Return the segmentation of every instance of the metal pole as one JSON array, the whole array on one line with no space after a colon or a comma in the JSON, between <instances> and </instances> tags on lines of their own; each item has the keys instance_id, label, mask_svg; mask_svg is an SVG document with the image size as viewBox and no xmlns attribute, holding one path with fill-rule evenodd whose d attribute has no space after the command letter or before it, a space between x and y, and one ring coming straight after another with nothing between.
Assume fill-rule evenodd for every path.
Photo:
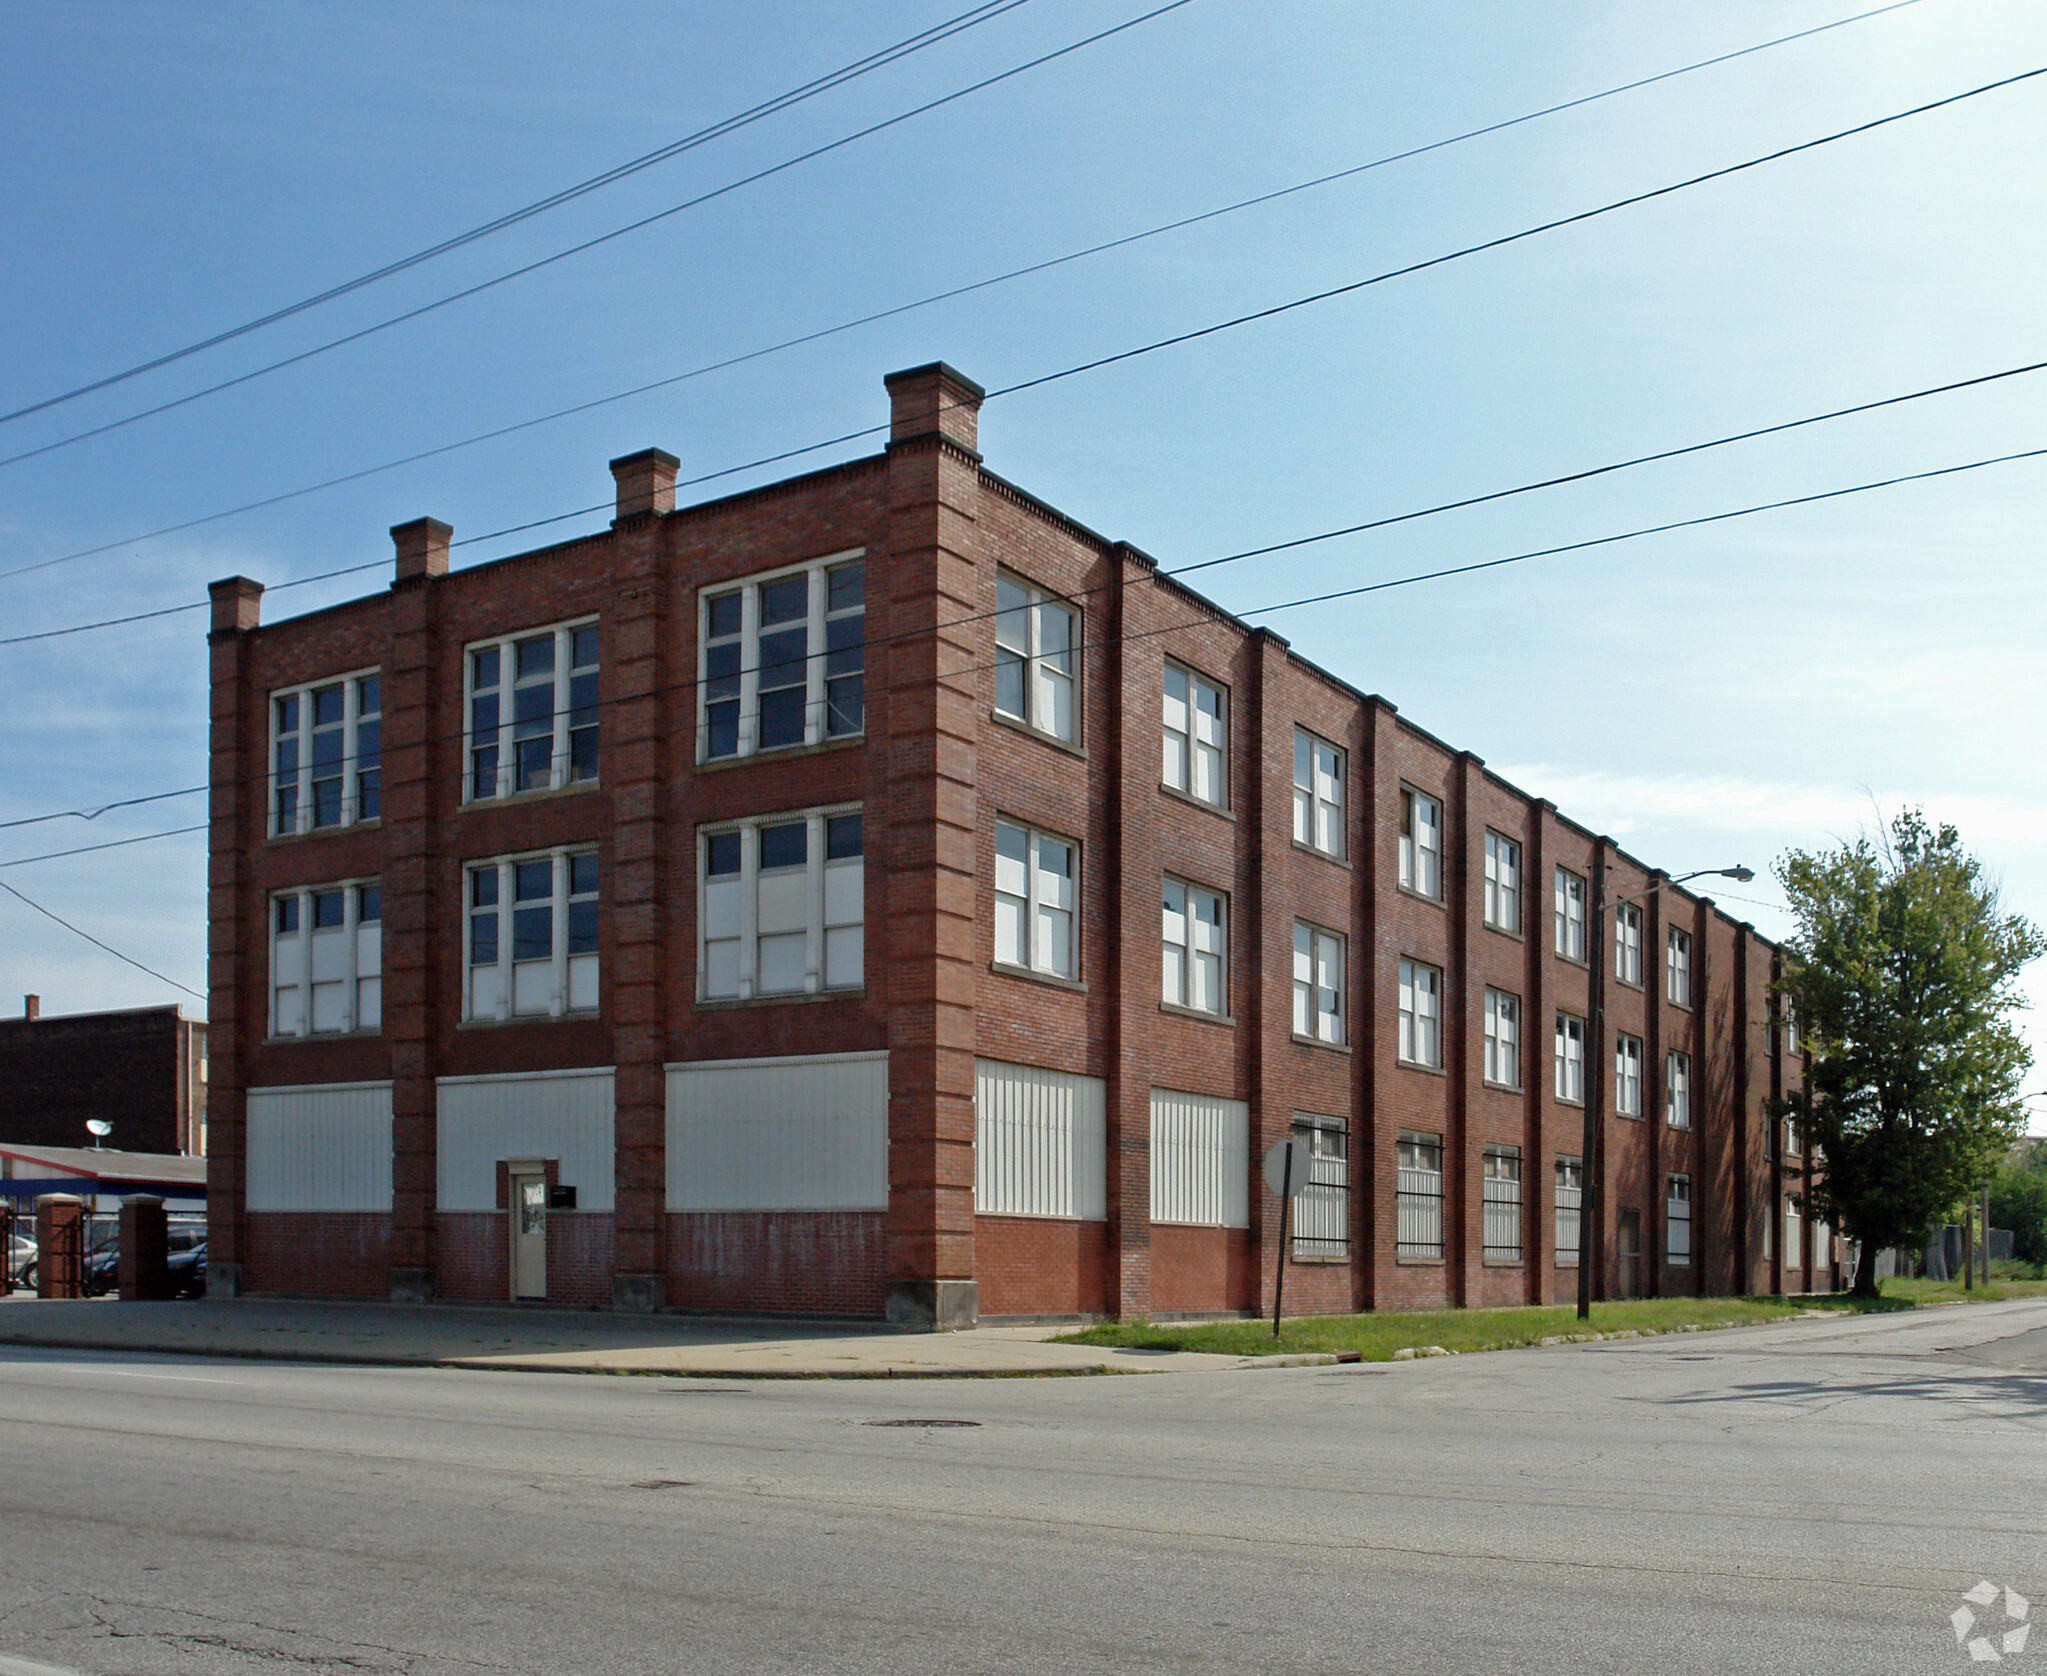
<instances>
[{"instance_id":1,"label":"metal pole","mask_svg":"<svg viewBox=\"0 0 2047 1676\"><path fill-rule=\"evenodd\" d=\"M1963 1278L1965 1291L1973 1291L1975 1270L1975 1196L1973 1192L1965 1198L1962 1229L1964 1236L1963 1265L1964 1273Z\"/></svg>"},{"instance_id":2,"label":"metal pole","mask_svg":"<svg viewBox=\"0 0 2047 1676\"><path fill-rule=\"evenodd\" d=\"M1983 1263L1982 1274L1983 1283L1987 1289L1990 1283L1990 1245L1991 1233L1990 1188L1987 1181L1982 1190Z\"/></svg>"},{"instance_id":3,"label":"metal pole","mask_svg":"<svg viewBox=\"0 0 2047 1676\"><path fill-rule=\"evenodd\" d=\"M1601 1074L1603 1043L1603 1000L1606 951L1603 934L1605 902L1605 841L1598 841L1593 861L1588 931L1588 999L1585 1029L1586 1052L1582 1146L1577 1318L1588 1321L1593 1291L1593 1229L1600 1202L1599 1182L1600 1119L1605 1077Z\"/></svg>"},{"instance_id":4,"label":"metal pole","mask_svg":"<svg viewBox=\"0 0 2047 1676\"><path fill-rule=\"evenodd\" d=\"M1280 1321L1291 1196L1291 1170L1297 1144L1290 1138L1284 1154L1282 1177L1282 1208L1279 1232L1279 1247L1276 1259L1275 1290L1275 1305L1273 1321L1273 1336L1276 1342L1280 1336Z\"/></svg>"}]
</instances>

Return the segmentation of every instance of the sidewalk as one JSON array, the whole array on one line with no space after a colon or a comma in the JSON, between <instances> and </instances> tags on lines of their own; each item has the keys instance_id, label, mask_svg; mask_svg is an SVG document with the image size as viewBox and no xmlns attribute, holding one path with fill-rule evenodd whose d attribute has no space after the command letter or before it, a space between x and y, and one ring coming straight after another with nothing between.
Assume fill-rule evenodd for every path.
<instances>
[{"instance_id":1,"label":"sidewalk","mask_svg":"<svg viewBox=\"0 0 2047 1676\"><path fill-rule=\"evenodd\" d=\"M943 1334L898 1333L863 1323L705 1319L484 1306L257 1299L125 1303L111 1299L56 1301L18 1295L0 1300L0 1344L137 1353L167 1353L371 1365L740 1378L980 1377L1210 1371L1334 1361L1328 1356L1242 1357L1049 1344L1059 1326L988 1327Z\"/></svg>"}]
</instances>

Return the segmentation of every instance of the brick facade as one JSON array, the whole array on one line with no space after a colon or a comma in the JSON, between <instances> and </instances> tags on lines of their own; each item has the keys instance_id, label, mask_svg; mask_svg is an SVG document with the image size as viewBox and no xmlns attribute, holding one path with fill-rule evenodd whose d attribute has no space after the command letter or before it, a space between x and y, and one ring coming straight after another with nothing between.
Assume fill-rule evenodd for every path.
<instances>
[{"instance_id":1,"label":"brick facade","mask_svg":"<svg viewBox=\"0 0 2047 1676\"><path fill-rule=\"evenodd\" d=\"M505 1213L440 1208L437 1080L611 1067L615 1209L549 1213L548 1298L562 1303L883 1316L939 1325L985 1316L1230 1312L1270 1306L1280 1234L1258 1162L1303 1113L1340 1127L1348 1142L1348 1248L1290 1262L1289 1311L1514 1304L1572 1297L1577 1269L1555 1251L1555 1161L1582 1152L1583 1105L1555 1097L1551 1038L1557 1013L1586 1017L1590 968L1554 948L1551 881L1559 866L1641 907L1642 982L1607 976L1592 1260L1597 1294L1794 1289L1832 1275L1786 1267L1763 1231L1794 1185L1765 1110L1798 1070L1769 1018L1773 949L1749 928L1341 680L987 470L977 450L978 387L939 365L891 376L892 429L885 453L700 506L674 506L675 459L653 449L612 463L619 511L610 531L450 573L447 527L426 519L394 529L398 571L389 592L262 627L259 586L237 578L214 586L212 920L215 1265L222 1287L268 1289L312 1265L323 1289L423 1298L505 1298L511 1237ZM676 1065L887 1051L886 1210L679 1211L671 1207L667 1074ZM844 806L864 813L864 984L780 999L699 999L699 828L780 811ZM853 737L707 761L698 752L701 595L741 579L858 551L865 562L865 727ZM603 878L595 1011L504 1022L465 1020L465 862L579 844L596 848ZM479 640L593 617L600 635L601 776L561 789L465 801L465 648ZM388 1081L394 1157L388 1234L246 1209L246 1090ZM976 1059L1098 1082L1104 1107L1105 1213L1099 1220L976 1213ZM382 1027L343 1036L269 1034L269 919L273 891L355 878L382 881ZM383 677L383 800L378 819L300 835L267 835L271 694L370 668ZM1153 1089L1246 1103L1246 1226L1151 1225ZM1078 607L1077 726L1065 741L996 711L998 571ZM1072 977L1024 973L998 960L992 894L999 820L1078 846ZM1161 1003L1160 887L1171 876L1226 900L1225 1004L1210 1014ZM1223 794L1209 802L1160 784L1162 689L1169 660L1226 693ZM1295 1031L1295 922L1344 938L1341 1043ZM1295 840L1295 730L1344 752L1341 854ZM1398 1147L1404 1131L1441 1145L1440 1250L1400 1250ZM1403 961L1440 975L1440 1052L1432 1065L1402 1058L1397 1011ZM1430 799L1440 825L1440 879L1417 891L1399 877L1403 794ZM1520 1165L1518 1247L1486 1247L1487 1149ZM1487 922L1487 833L1520 846L1520 926ZM1513 1077L1485 1077L1486 989L1518 999L1521 1043ZM1616 1111L1611 1056L1619 1033L1642 1043L1642 1114ZM1674 1173L1691 1181L1691 1262L1671 1262L1665 1203ZM1674 1048L1691 1058L1691 1127L1664 1122L1664 1063ZM1690 1002L1668 998L1663 960L1672 926L1691 935Z\"/></svg>"},{"instance_id":2,"label":"brick facade","mask_svg":"<svg viewBox=\"0 0 2047 1676\"><path fill-rule=\"evenodd\" d=\"M24 1018L0 1019L0 1142L72 1148L95 1145L86 1123L96 1119L112 1124L111 1146L128 1152L200 1155L206 1150L208 1023L185 1019L178 1005L45 1017L36 996L30 996Z\"/></svg>"}]
</instances>

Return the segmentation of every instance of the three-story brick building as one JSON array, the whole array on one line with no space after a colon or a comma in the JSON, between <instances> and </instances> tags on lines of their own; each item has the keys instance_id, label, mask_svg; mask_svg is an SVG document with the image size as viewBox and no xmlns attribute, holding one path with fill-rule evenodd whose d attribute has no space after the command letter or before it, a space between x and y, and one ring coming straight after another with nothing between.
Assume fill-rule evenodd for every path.
<instances>
[{"instance_id":1,"label":"three-story brick building","mask_svg":"<svg viewBox=\"0 0 2047 1676\"><path fill-rule=\"evenodd\" d=\"M986 470L977 451L978 386L938 364L891 376L892 432L884 453L694 507L675 507L676 460L654 450L613 462L618 512L609 531L451 573L445 524L400 525L388 591L265 627L255 582L215 584L212 644L212 1272L219 1289L870 1315L944 1325L989 1316L1236 1311L1269 1299L1280 1240L1257 1162L1281 1135L1304 1135L1317 1161L1289 1240L1288 1304L1303 1311L1540 1301L1575 1293L1591 961L1607 961L1600 1207L1590 1244L1600 1293L1777 1290L1831 1284L1832 1238L1798 1236L1796 1159L1780 1156L1766 1107L1799 1063L1769 996L1775 950L1750 929L1176 581ZM1595 948L1587 919L1595 888L1618 904Z\"/></svg>"}]
</instances>

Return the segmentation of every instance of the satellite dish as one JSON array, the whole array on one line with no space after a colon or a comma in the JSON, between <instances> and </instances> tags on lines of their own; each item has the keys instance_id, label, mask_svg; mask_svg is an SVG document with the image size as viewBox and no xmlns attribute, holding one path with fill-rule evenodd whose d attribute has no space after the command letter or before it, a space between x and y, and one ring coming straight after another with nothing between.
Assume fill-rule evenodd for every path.
<instances>
[{"instance_id":1,"label":"satellite dish","mask_svg":"<svg viewBox=\"0 0 2047 1676\"><path fill-rule=\"evenodd\" d=\"M95 1138L95 1149L99 1148L104 1138L111 1134L113 1125L105 1120L93 1119L87 1121L86 1126L88 1130Z\"/></svg>"}]
</instances>

